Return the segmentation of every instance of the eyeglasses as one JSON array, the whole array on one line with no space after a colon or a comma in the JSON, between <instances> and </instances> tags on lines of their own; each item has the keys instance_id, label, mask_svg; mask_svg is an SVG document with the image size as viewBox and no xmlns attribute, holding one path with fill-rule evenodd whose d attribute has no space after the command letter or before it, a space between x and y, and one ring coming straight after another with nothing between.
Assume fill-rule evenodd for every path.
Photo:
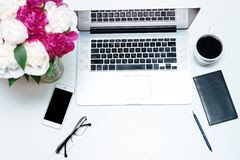
<instances>
[{"instance_id":1,"label":"eyeglasses","mask_svg":"<svg viewBox=\"0 0 240 160\"><path fill-rule=\"evenodd\" d=\"M81 118L77 123L73 130L65 139L57 148L55 152L58 154L61 153L59 154L64 154L64 157L67 157L67 152L69 152L73 146L73 144L76 138L79 136L83 135L83 134L86 130L87 128L91 126L91 123L87 123L87 117L85 116ZM64 151L63 149L64 147Z\"/></svg>"}]
</instances>

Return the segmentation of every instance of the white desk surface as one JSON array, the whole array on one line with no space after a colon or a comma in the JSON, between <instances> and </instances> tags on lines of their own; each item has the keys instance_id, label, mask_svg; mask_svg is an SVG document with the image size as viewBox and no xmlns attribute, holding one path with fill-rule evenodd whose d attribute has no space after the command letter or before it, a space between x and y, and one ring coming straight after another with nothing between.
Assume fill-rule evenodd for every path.
<instances>
[{"instance_id":1,"label":"white desk surface","mask_svg":"<svg viewBox=\"0 0 240 160\"><path fill-rule=\"evenodd\" d=\"M122 159L129 160L136 159L140 160L179 159L183 159L187 160L192 159L219 160L240 160L240 155L239 151L240 143L240 119L235 120L213 126L208 125L201 103L194 84L193 85L193 104L184 106L149 106L79 107L73 102L70 107L62 130L55 130L42 125L41 121L47 108L54 84L40 84L39 86L34 83L27 83L24 79L20 79L13 87L9 88L6 80L0 80L0 159L7 160L38 160L57 159L61 157L54 154L55 148L71 130L77 121L83 116L86 115L93 126L79 139L69 155L69 159L78 160L111 160ZM239 51L240 23L239 19L240 15L239 9L240 3L236 0L204 0L200 1L202 9L189 31L191 46L194 46L197 38L207 32L208 25L214 25L216 28L216 32L222 40L224 45L224 50L223 55L217 63L209 67L204 67L200 66L194 61L191 49L192 76L198 75L217 70L222 70L236 108L237 112L240 113L240 88L239 63L240 55ZM188 112L194 110L201 122L211 144L213 149L213 153L209 152L200 134L196 135L190 135L191 131L186 130L186 144L191 145L195 143L200 143L197 148L189 146L173 147L179 144L168 144L168 146L163 146L160 140L170 139L183 132L185 124L182 124L183 130L178 125L179 133L175 127L170 128L175 132L168 135L162 130L168 123L174 125L174 122L180 124L184 121L188 123L185 118L179 118L173 110L181 112ZM58 82L75 87L76 71L76 53L74 52L63 58L65 69L64 75ZM72 8L81 2L76 0L67 0ZM85 4L86 8L92 3ZM180 139L175 139L180 142L184 141ZM85 5L81 5L83 10ZM160 133L164 133L164 138ZM166 119L166 123L162 122Z\"/></svg>"}]
</instances>

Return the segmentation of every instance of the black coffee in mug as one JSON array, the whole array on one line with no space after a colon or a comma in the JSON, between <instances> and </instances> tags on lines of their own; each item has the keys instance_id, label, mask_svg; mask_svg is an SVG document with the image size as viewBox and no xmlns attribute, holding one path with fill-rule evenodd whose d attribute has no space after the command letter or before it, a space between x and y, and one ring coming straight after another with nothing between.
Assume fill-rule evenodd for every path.
<instances>
[{"instance_id":1,"label":"black coffee in mug","mask_svg":"<svg viewBox=\"0 0 240 160\"><path fill-rule=\"evenodd\" d=\"M217 57L221 54L223 47L222 49L222 45L221 43L218 39L213 36L209 35L206 35L202 37L198 40L197 45L197 50L201 56L203 56L205 58L209 59L213 59Z\"/></svg>"}]
</instances>

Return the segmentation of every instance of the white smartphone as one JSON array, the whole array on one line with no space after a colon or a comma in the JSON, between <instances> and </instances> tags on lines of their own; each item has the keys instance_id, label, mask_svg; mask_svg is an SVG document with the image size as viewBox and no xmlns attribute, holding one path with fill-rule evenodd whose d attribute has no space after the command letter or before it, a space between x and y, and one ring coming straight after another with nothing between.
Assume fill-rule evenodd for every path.
<instances>
[{"instance_id":1,"label":"white smartphone","mask_svg":"<svg viewBox=\"0 0 240 160\"><path fill-rule=\"evenodd\" d=\"M74 92L74 88L61 84L56 84L46 112L42 122L44 125L57 129L61 129L63 124L64 118L66 114L68 107L71 101L72 96Z\"/></svg>"}]
</instances>

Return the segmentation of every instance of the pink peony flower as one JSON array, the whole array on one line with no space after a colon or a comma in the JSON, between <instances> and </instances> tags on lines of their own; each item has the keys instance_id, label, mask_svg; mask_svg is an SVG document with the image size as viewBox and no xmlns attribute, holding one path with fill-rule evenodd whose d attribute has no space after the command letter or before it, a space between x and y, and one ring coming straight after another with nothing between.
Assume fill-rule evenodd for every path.
<instances>
[{"instance_id":1,"label":"pink peony flower","mask_svg":"<svg viewBox=\"0 0 240 160\"><path fill-rule=\"evenodd\" d=\"M52 1L56 3L57 4L62 4L63 2L63 0L46 0L48 1Z\"/></svg>"},{"instance_id":2,"label":"pink peony flower","mask_svg":"<svg viewBox=\"0 0 240 160\"><path fill-rule=\"evenodd\" d=\"M55 33L43 35L37 38L43 43L50 57L50 59L52 59L56 56L61 58L64 55L73 50L74 50L75 46L73 41L77 39L78 36L76 32L70 32L66 33Z\"/></svg>"},{"instance_id":3,"label":"pink peony flower","mask_svg":"<svg viewBox=\"0 0 240 160\"><path fill-rule=\"evenodd\" d=\"M63 5L63 0L45 0L45 3L49 1L52 1L56 3L57 5L58 6Z\"/></svg>"},{"instance_id":4,"label":"pink peony flower","mask_svg":"<svg viewBox=\"0 0 240 160\"><path fill-rule=\"evenodd\" d=\"M49 22L48 21L44 12L43 9L40 8L35 6L23 6L25 7L20 7L17 13L17 17L16 18L22 22L27 28L28 29L28 33L30 36L37 35L41 35L46 33L45 29L45 25Z\"/></svg>"},{"instance_id":5,"label":"pink peony flower","mask_svg":"<svg viewBox=\"0 0 240 160\"><path fill-rule=\"evenodd\" d=\"M43 3L44 5L46 0L27 0L27 5L31 6L35 6L39 7L43 5Z\"/></svg>"}]
</instances>

